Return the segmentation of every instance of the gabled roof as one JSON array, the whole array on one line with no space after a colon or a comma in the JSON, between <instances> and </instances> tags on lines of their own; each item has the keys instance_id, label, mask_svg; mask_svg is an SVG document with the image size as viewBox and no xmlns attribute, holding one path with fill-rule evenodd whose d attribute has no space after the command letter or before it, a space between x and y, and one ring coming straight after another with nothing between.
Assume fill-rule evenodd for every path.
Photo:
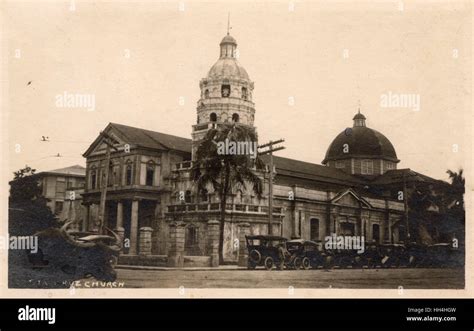
<instances>
[{"instance_id":1,"label":"gabled roof","mask_svg":"<svg viewBox=\"0 0 474 331\"><path fill-rule=\"evenodd\" d=\"M363 197L359 196L357 192L351 189L347 189L338 193L331 201L331 202L335 203L341 199L343 197L347 195L351 195L352 196L358 201L365 205L367 207L372 207L369 202L366 201Z\"/></svg>"},{"instance_id":2,"label":"gabled roof","mask_svg":"<svg viewBox=\"0 0 474 331\"><path fill-rule=\"evenodd\" d=\"M161 150L173 150L191 154L191 139L181 137L162 133L115 123L110 123L103 131L108 133L112 132L115 133L128 144L140 147ZM101 142L102 138L100 135L91 145L83 155L86 156Z\"/></svg>"},{"instance_id":3,"label":"gabled roof","mask_svg":"<svg viewBox=\"0 0 474 331\"><path fill-rule=\"evenodd\" d=\"M361 185L365 182L356 177L346 173L339 169L334 168L312 163L297 160L276 156L274 156L274 164L277 171L277 175L284 175L303 178L309 180L315 180L339 184L346 185L350 184L357 185ZM264 162L268 164L269 160L269 156L267 155L260 156Z\"/></svg>"}]
</instances>

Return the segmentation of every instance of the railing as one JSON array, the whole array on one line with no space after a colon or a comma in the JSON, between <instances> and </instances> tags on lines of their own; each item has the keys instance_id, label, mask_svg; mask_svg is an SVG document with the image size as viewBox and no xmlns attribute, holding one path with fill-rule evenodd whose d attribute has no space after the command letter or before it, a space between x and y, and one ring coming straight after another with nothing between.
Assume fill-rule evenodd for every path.
<instances>
[{"instance_id":1,"label":"railing","mask_svg":"<svg viewBox=\"0 0 474 331\"><path fill-rule=\"evenodd\" d=\"M172 213L177 212L197 212L216 211L220 211L220 203L205 203L201 204L186 204L168 205L168 212ZM226 211L229 211L243 213L251 213L268 214L268 207L264 206L251 205L239 204L226 204ZM273 207L273 214L283 214L283 207Z\"/></svg>"},{"instance_id":2,"label":"railing","mask_svg":"<svg viewBox=\"0 0 474 331\"><path fill-rule=\"evenodd\" d=\"M192 166L192 161L183 161L185 162L176 163L175 166L175 170L183 170L190 169Z\"/></svg>"}]
</instances>

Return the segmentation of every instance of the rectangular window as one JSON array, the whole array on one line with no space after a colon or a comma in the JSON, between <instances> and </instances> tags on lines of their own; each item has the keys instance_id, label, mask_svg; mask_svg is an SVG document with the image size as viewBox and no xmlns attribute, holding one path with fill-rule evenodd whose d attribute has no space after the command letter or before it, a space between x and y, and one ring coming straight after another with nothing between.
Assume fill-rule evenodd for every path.
<instances>
[{"instance_id":1,"label":"rectangular window","mask_svg":"<svg viewBox=\"0 0 474 331\"><path fill-rule=\"evenodd\" d=\"M132 185L132 165L130 164L129 163L126 167L126 174L125 183L128 187L128 185Z\"/></svg>"},{"instance_id":2,"label":"rectangular window","mask_svg":"<svg viewBox=\"0 0 474 331\"><path fill-rule=\"evenodd\" d=\"M65 193L66 188L66 184L65 179L64 177L58 177L56 183L56 193Z\"/></svg>"},{"instance_id":3,"label":"rectangular window","mask_svg":"<svg viewBox=\"0 0 474 331\"><path fill-rule=\"evenodd\" d=\"M336 165L335 166L340 169L340 168L344 168L345 166L345 165L344 161L336 161Z\"/></svg>"},{"instance_id":4,"label":"rectangular window","mask_svg":"<svg viewBox=\"0 0 474 331\"><path fill-rule=\"evenodd\" d=\"M186 239L186 247L192 247L198 245L198 228L193 226L187 228Z\"/></svg>"},{"instance_id":5,"label":"rectangular window","mask_svg":"<svg viewBox=\"0 0 474 331\"><path fill-rule=\"evenodd\" d=\"M148 164L146 168L146 185L149 186L153 186L154 178L154 168L155 168L153 164Z\"/></svg>"},{"instance_id":6,"label":"rectangular window","mask_svg":"<svg viewBox=\"0 0 474 331\"><path fill-rule=\"evenodd\" d=\"M56 201L55 204L55 208L54 213L56 214L60 214L63 210L63 201Z\"/></svg>"},{"instance_id":7,"label":"rectangular window","mask_svg":"<svg viewBox=\"0 0 474 331\"><path fill-rule=\"evenodd\" d=\"M373 174L373 161L371 160L362 160L362 164L361 171L362 174L370 175Z\"/></svg>"},{"instance_id":8,"label":"rectangular window","mask_svg":"<svg viewBox=\"0 0 474 331\"><path fill-rule=\"evenodd\" d=\"M387 169L391 170L394 169L394 164L391 162L387 162Z\"/></svg>"}]
</instances>

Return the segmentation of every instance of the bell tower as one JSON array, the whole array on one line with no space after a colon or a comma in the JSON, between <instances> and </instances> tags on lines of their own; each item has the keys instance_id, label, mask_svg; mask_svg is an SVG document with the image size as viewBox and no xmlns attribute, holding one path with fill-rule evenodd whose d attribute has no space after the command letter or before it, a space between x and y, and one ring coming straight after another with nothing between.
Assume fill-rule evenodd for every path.
<instances>
[{"instance_id":1,"label":"bell tower","mask_svg":"<svg viewBox=\"0 0 474 331\"><path fill-rule=\"evenodd\" d=\"M196 150L201 140L206 134L209 129L216 128L220 125L225 124L236 123L254 128L255 105L252 100L253 94L254 84L250 79L246 71L237 60L238 56L237 43L235 39L227 32L227 34L220 43L219 59L211 68L205 78L201 79L200 84L201 96L197 103L197 122L192 128L193 147L192 150L194 159Z\"/></svg>"}]
</instances>

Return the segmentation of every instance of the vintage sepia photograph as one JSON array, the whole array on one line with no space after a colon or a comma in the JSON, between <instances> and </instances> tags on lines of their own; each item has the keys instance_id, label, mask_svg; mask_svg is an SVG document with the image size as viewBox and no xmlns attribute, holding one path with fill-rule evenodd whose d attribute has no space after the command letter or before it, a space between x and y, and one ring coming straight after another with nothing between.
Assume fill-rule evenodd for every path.
<instances>
[{"instance_id":1,"label":"vintage sepia photograph","mask_svg":"<svg viewBox=\"0 0 474 331\"><path fill-rule=\"evenodd\" d=\"M18 296L33 292L42 297L62 288L66 296L89 296L100 290L103 296L161 296L159 290L174 290L165 295L184 296L194 289L208 289L196 296L227 296L220 290L239 289L241 297L298 296L304 297L334 295L357 298L359 290L366 290L364 297L386 292L396 297L412 290L438 290L430 294L443 296L443 290L454 290L449 296L472 296L469 258L472 253L471 200L472 140L472 3L468 1L136 1L2 1L1 6L2 29L1 100L2 163L2 217L0 237L2 294Z\"/></svg>"}]
</instances>

